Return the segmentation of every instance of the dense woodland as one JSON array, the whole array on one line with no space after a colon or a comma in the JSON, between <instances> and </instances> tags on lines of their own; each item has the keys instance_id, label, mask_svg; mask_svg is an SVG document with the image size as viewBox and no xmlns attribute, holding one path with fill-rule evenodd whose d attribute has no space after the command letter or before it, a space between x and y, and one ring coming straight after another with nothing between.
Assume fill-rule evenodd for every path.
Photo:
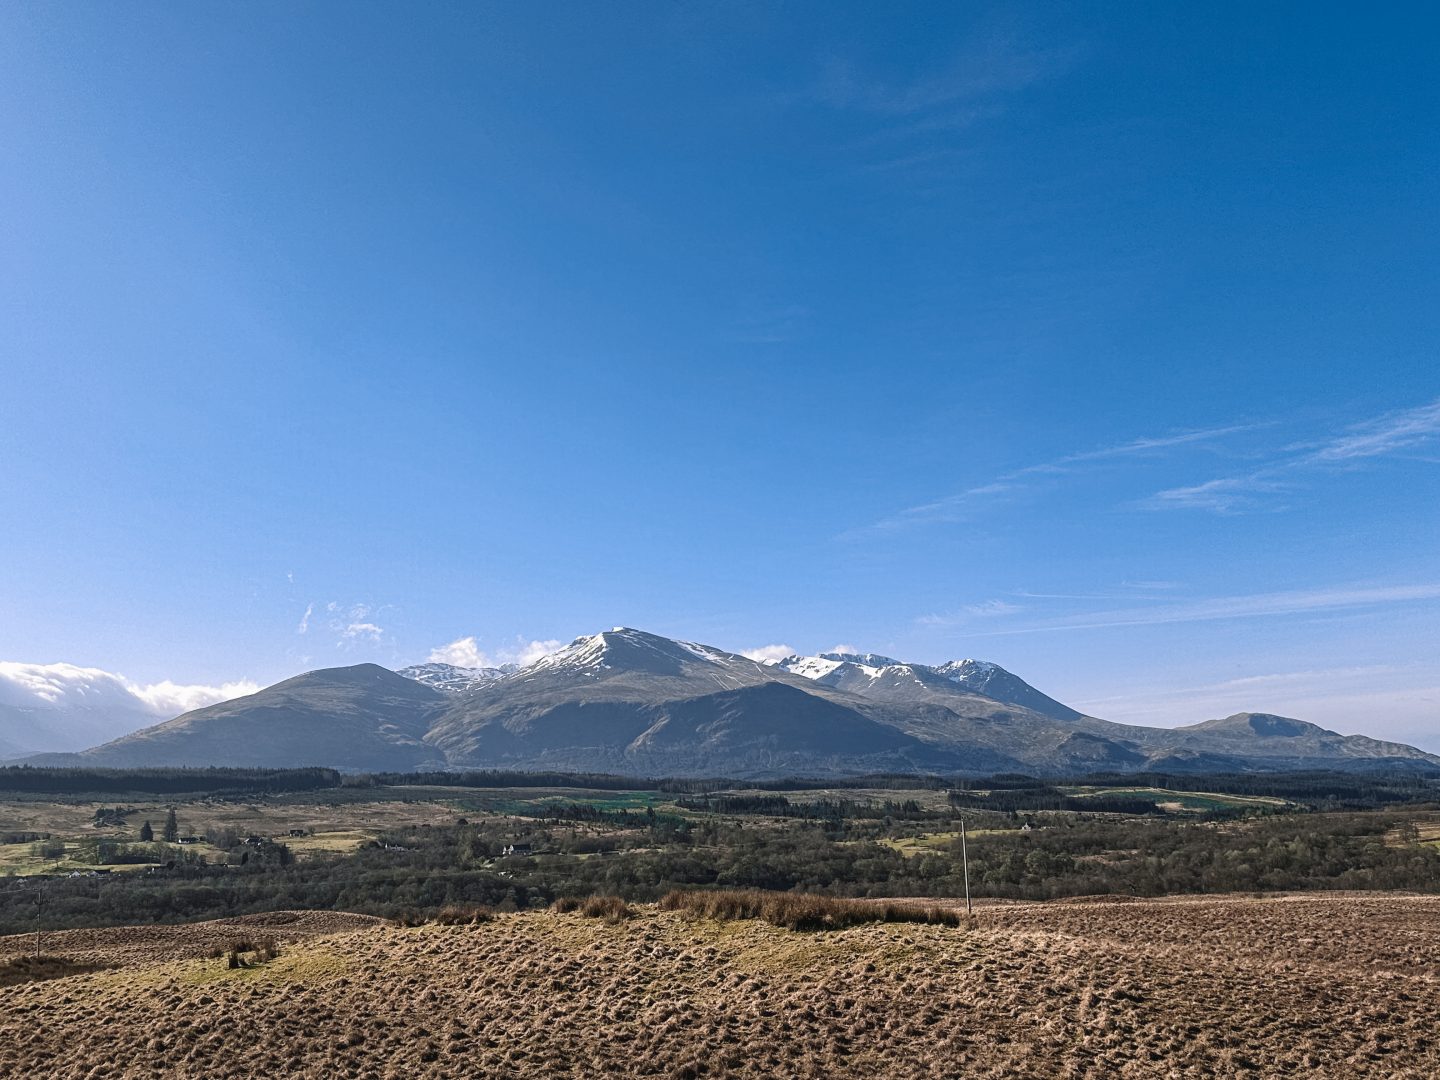
<instances>
[{"instance_id":1,"label":"dense woodland","mask_svg":"<svg viewBox=\"0 0 1440 1080\"><path fill-rule=\"evenodd\" d=\"M553 787L602 791L654 791L668 794L703 795L741 788L762 791L869 790L979 792L1052 788L1074 785L1163 788L1168 790L1279 797L1326 809L1361 809L1440 798L1440 773L1422 770L1223 774L1189 773L1101 773L1065 778L1004 774L982 778L879 774L843 778L723 779L640 778L588 773L532 773L497 770L478 771L354 774L316 767L290 769L194 768L95 769L21 766L0 766L0 798L30 795L164 794L192 797L287 793L343 789L365 791L394 787L462 787L492 789Z\"/></svg>"}]
</instances>

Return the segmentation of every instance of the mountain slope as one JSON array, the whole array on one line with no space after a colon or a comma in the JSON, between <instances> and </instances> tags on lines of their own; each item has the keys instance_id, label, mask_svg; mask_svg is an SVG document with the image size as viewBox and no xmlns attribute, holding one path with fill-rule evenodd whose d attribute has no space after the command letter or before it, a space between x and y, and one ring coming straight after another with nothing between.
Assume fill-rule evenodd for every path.
<instances>
[{"instance_id":1,"label":"mountain slope","mask_svg":"<svg viewBox=\"0 0 1440 1080\"><path fill-rule=\"evenodd\" d=\"M1122 725L1078 714L996 666L970 660L931 668L867 654L829 654L768 664L704 645L617 627L585 638L522 669L493 674L421 664L407 678L371 664L309 672L243 698L214 705L52 763L75 765L322 765L358 770L501 767L613 772L634 775L828 776L880 770L977 775L1016 771L1051 776L1100 771L1440 767L1440 757L1362 736L1344 736L1301 721L1251 712L1175 730Z\"/></svg>"},{"instance_id":2,"label":"mountain slope","mask_svg":"<svg viewBox=\"0 0 1440 1080\"><path fill-rule=\"evenodd\" d=\"M1342 735L1305 721L1263 713L1242 713L1170 730L1164 755L1183 759L1192 754L1221 755L1249 767L1298 770L1335 767L1336 763L1352 767L1382 764L1408 763L1417 765L1440 764L1440 759L1409 746L1360 735Z\"/></svg>"},{"instance_id":3,"label":"mountain slope","mask_svg":"<svg viewBox=\"0 0 1440 1080\"><path fill-rule=\"evenodd\" d=\"M479 688L519 669L518 665L508 664L497 667L468 668L441 662L428 662L399 669L396 674L446 692L461 693Z\"/></svg>"},{"instance_id":4,"label":"mountain slope","mask_svg":"<svg viewBox=\"0 0 1440 1080\"><path fill-rule=\"evenodd\" d=\"M454 765L601 769L681 775L859 771L891 768L914 769L931 760L963 768L964 758L903 729L884 707L815 685L801 677L723 650L619 628L576 640L570 646L462 698L439 718L427 739ZM1005 761L986 753L974 765Z\"/></svg>"},{"instance_id":5,"label":"mountain slope","mask_svg":"<svg viewBox=\"0 0 1440 1080\"><path fill-rule=\"evenodd\" d=\"M957 686L1063 721L1081 720L1083 714L1042 693L1015 675L994 663L971 659L946 662L933 670Z\"/></svg>"},{"instance_id":6,"label":"mountain slope","mask_svg":"<svg viewBox=\"0 0 1440 1080\"><path fill-rule=\"evenodd\" d=\"M300 675L250 695L197 710L74 756L74 764L104 766L218 765L268 767L319 765L352 769L403 769L443 764L443 759L422 741L432 719L447 700L446 694L371 663L352 667L319 670Z\"/></svg>"}]
</instances>

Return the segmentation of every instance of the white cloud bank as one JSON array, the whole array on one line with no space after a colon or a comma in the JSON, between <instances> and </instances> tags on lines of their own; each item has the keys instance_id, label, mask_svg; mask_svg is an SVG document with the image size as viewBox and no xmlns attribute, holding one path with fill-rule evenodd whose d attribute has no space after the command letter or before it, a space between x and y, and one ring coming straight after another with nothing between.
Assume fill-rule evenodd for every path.
<instances>
[{"instance_id":1,"label":"white cloud bank","mask_svg":"<svg viewBox=\"0 0 1440 1080\"><path fill-rule=\"evenodd\" d=\"M783 644L772 644L751 649L742 650L741 655L758 662L765 663L772 663L797 653L791 646Z\"/></svg>"},{"instance_id":2,"label":"white cloud bank","mask_svg":"<svg viewBox=\"0 0 1440 1080\"><path fill-rule=\"evenodd\" d=\"M203 706L258 692L259 685L246 679L217 685L181 684L170 680L149 684L137 683L117 673L65 663L39 664L0 661L0 752L37 751L65 751L83 749Z\"/></svg>"},{"instance_id":3,"label":"white cloud bank","mask_svg":"<svg viewBox=\"0 0 1440 1080\"><path fill-rule=\"evenodd\" d=\"M495 668L510 664L526 666L562 648L565 643L557 639L527 640L518 635L513 644L500 647L492 653L481 649L474 635L460 638L431 650L426 660L433 663L444 663L465 668Z\"/></svg>"}]
</instances>

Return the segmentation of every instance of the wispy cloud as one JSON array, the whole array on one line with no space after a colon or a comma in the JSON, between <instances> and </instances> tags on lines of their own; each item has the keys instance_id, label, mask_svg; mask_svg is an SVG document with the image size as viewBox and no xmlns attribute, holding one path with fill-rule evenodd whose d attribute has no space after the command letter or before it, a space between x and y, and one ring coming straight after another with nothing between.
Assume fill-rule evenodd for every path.
<instances>
[{"instance_id":1,"label":"wispy cloud","mask_svg":"<svg viewBox=\"0 0 1440 1080\"><path fill-rule=\"evenodd\" d=\"M964 605L963 610L968 614L979 617L996 617L1014 614L1024 610L1022 606L1002 599L997 598L974 604Z\"/></svg>"},{"instance_id":2,"label":"wispy cloud","mask_svg":"<svg viewBox=\"0 0 1440 1080\"><path fill-rule=\"evenodd\" d=\"M1161 490L1139 504L1144 509L1198 509L1227 515L1263 506L1262 497L1286 490L1285 486L1273 478L1273 473L1269 470L1238 476L1220 478L1189 486L1183 486Z\"/></svg>"},{"instance_id":3,"label":"wispy cloud","mask_svg":"<svg viewBox=\"0 0 1440 1080\"><path fill-rule=\"evenodd\" d=\"M1081 51L1075 47L1043 48L1026 44L1012 34L990 33L967 42L943 69L906 81L886 80L861 70L854 62L838 58L830 60L808 94L815 101L835 108L856 109L890 119L945 112L999 95L1012 94L1065 71L1077 61ZM961 108L961 116L970 108Z\"/></svg>"},{"instance_id":4,"label":"wispy cloud","mask_svg":"<svg viewBox=\"0 0 1440 1080\"><path fill-rule=\"evenodd\" d=\"M1440 399L1421 406L1389 412L1351 426L1331 436L1285 447L1263 466L1234 475L1215 478L1200 483L1161 490L1136 504L1139 508L1153 510L1191 509L1226 514L1278 508L1274 497L1297 490L1308 471L1356 467L1368 461L1426 447L1440 440Z\"/></svg>"},{"instance_id":5,"label":"wispy cloud","mask_svg":"<svg viewBox=\"0 0 1440 1080\"><path fill-rule=\"evenodd\" d=\"M891 174L930 174L950 171L967 157L970 150L958 140L970 128L1008 113L1024 91L1064 75L1076 65L1085 50L1074 44L1039 44L1012 26L990 26L956 45L945 63L903 79L886 77L848 57L832 57L824 64L818 78L797 94L787 95L788 103L823 107L869 129L850 144L864 171Z\"/></svg>"},{"instance_id":6,"label":"wispy cloud","mask_svg":"<svg viewBox=\"0 0 1440 1080\"><path fill-rule=\"evenodd\" d=\"M329 601L324 604L324 625L336 638L336 645L344 650L358 645L377 643L385 639L387 631L376 619L390 606L386 605L377 606L361 602L348 604L337 601ZM297 633L304 634L308 632L312 619L316 613L316 604L308 604L306 611L297 627Z\"/></svg>"},{"instance_id":7,"label":"wispy cloud","mask_svg":"<svg viewBox=\"0 0 1440 1080\"><path fill-rule=\"evenodd\" d=\"M1207 598L1181 603L1164 603L1147 607L1130 607L1090 612L1071 617L1034 622L1019 626L981 632L975 636L995 636L1082 631L1128 627L1298 615L1346 609L1359 609L1440 600L1440 582L1384 586L1346 586ZM916 620L926 626L954 626L966 623L969 612L950 615L925 615Z\"/></svg>"},{"instance_id":8,"label":"wispy cloud","mask_svg":"<svg viewBox=\"0 0 1440 1080\"><path fill-rule=\"evenodd\" d=\"M308 633L310 620L314 612L314 604L310 602L307 606L296 628L296 633L302 635Z\"/></svg>"},{"instance_id":9,"label":"wispy cloud","mask_svg":"<svg viewBox=\"0 0 1440 1080\"><path fill-rule=\"evenodd\" d=\"M1333 464L1393 454L1400 450L1428 443L1440 436L1440 398L1419 407L1387 413L1358 425L1305 456L1303 462L1310 465Z\"/></svg>"},{"instance_id":10,"label":"wispy cloud","mask_svg":"<svg viewBox=\"0 0 1440 1080\"><path fill-rule=\"evenodd\" d=\"M1003 474L989 481L931 501L906 508L848 535L855 535L870 532L890 532L922 525L964 520L980 507L992 504L999 497L1017 494L1032 485L1040 478L1072 474L1086 466L1117 460L1155 455L1177 448L1213 443L1229 436L1267 426L1263 424L1232 424L1218 427L1188 430L1157 436L1145 436L1114 445L1071 453L1053 459L1024 466Z\"/></svg>"}]
</instances>

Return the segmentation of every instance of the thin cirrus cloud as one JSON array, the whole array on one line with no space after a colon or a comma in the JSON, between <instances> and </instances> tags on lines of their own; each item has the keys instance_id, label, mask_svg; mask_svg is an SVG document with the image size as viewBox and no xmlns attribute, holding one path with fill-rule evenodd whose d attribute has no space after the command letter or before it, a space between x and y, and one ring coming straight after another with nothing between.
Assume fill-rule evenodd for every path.
<instances>
[{"instance_id":1,"label":"thin cirrus cloud","mask_svg":"<svg viewBox=\"0 0 1440 1080\"><path fill-rule=\"evenodd\" d=\"M938 499L904 509L847 535L884 533L922 526L964 520L981 506L992 504L998 497L1017 494L1036 484L1042 478L1070 474L1089 465L1096 465L1112 461L1156 455L1173 449L1212 443L1233 435L1256 430L1269 424L1232 424L1223 426L1183 431L1159 436L1144 436L1115 445L1071 453L1048 461L1031 464L1000 475L990 481Z\"/></svg>"},{"instance_id":2,"label":"thin cirrus cloud","mask_svg":"<svg viewBox=\"0 0 1440 1080\"><path fill-rule=\"evenodd\" d=\"M852 144L863 172L881 174L934 174L965 160L970 150L956 139L970 127L1003 116L1025 90L1064 75L1076 65L1084 50L1074 45L1040 46L1000 28L974 34L943 66L913 80L889 80L875 76L846 58L831 58L817 79L800 93L788 96L788 102L817 105L857 119L872 129Z\"/></svg>"},{"instance_id":3,"label":"thin cirrus cloud","mask_svg":"<svg viewBox=\"0 0 1440 1080\"><path fill-rule=\"evenodd\" d=\"M1147 607L1131 607L1091 612L1074 617L1034 622L1020 626L977 632L976 637L1077 631L1235 619L1288 616L1335 610L1368 608L1440 600L1440 583L1419 583L1388 586L1347 586L1209 598L1179 603L1162 603ZM970 622L970 611L953 614L922 616L917 622L929 627L952 627Z\"/></svg>"},{"instance_id":4,"label":"thin cirrus cloud","mask_svg":"<svg viewBox=\"0 0 1440 1080\"><path fill-rule=\"evenodd\" d=\"M1440 436L1440 398L1418 407L1388 412L1353 425L1343 431L1319 440L1289 446L1262 467L1234 475L1215 478L1200 483L1162 489L1136 505L1143 510L1198 510L1229 514L1277 507L1277 498L1298 489L1308 471L1354 467L1373 459L1396 456L1432 445Z\"/></svg>"},{"instance_id":5,"label":"thin cirrus cloud","mask_svg":"<svg viewBox=\"0 0 1440 1080\"><path fill-rule=\"evenodd\" d=\"M335 636L336 647L347 648L362 644L374 644L386 639L386 630L375 617L386 608L364 603L342 603L338 601L330 601L318 606L315 602L308 603L296 626L296 635L308 635L317 616L324 621L319 625Z\"/></svg>"}]
</instances>

